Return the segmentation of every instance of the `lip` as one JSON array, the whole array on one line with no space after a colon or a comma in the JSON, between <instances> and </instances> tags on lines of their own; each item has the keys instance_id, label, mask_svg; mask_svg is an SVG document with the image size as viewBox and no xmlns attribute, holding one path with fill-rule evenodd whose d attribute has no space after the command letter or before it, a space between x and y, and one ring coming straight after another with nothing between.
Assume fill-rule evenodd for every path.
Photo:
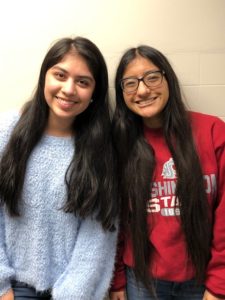
<instances>
[{"instance_id":1,"label":"lip","mask_svg":"<svg viewBox=\"0 0 225 300\"><path fill-rule=\"evenodd\" d=\"M67 99L57 96L55 96L56 99L62 102L69 103L78 103L78 101L71 99Z\"/></svg>"},{"instance_id":2,"label":"lip","mask_svg":"<svg viewBox=\"0 0 225 300\"><path fill-rule=\"evenodd\" d=\"M153 96L155 97L150 97L146 99L135 100L134 102L136 102L134 103L141 107L150 105L156 101L158 97L159 96Z\"/></svg>"},{"instance_id":3,"label":"lip","mask_svg":"<svg viewBox=\"0 0 225 300\"><path fill-rule=\"evenodd\" d=\"M57 96L55 96L57 102L60 108L64 110L72 109L74 106L75 105L79 103L79 101L71 100L72 99L67 99Z\"/></svg>"}]
</instances>

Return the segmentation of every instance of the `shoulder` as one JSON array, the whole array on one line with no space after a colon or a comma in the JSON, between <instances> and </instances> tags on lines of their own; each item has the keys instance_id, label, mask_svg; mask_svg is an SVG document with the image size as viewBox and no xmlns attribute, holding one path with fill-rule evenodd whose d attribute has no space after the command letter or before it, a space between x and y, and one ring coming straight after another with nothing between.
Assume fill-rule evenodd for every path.
<instances>
[{"instance_id":1,"label":"shoulder","mask_svg":"<svg viewBox=\"0 0 225 300\"><path fill-rule=\"evenodd\" d=\"M19 119L20 114L19 113L18 111L9 111L5 112L0 112L0 151L4 146L4 145L9 139L10 135L12 131Z\"/></svg>"},{"instance_id":2,"label":"shoulder","mask_svg":"<svg viewBox=\"0 0 225 300\"><path fill-rule=\"evenodd\" d=\"M225 143L225 122L217 116L209 115L201 113L193 112L189 112L189 115L192 128L193 134L195 137L197 142L200 143L201 140L205 143L203 144L208 144L209 142L215 147L224 147Z\"/></svg>"},{"instance_id":3,"label":"shoulder","mask_svg":"<svg viewBox=\"0 0 225 300\"><path fill-rule=\"evenodd\" d=\"M198 122L211 123L209 124L213 123L218 122L224 123L224 121L218 117L214 115L211 115L198 112L190 111L188 113L192 122Z\"/></svg>"},{"instance_id":4,"label":"shoulder","mask_svg":"<svg viewBox=\"0 0 225 300\"><path fill-rule=\"evenodd\" d=\"M189 114L190 121L193 128L194 129L198 129L203 131L206 130L214 129L215 128L217 130L225 130L225 122L221 119L218 117L213 115L205 114L197 112L190 111Z\"/></svg>"},{"instance_id":5,"label":"shoulder","mask_svg":"<svg viewBox=\"0 0 225 300\"><path fill-rule=\"evenodd\" d=\"M19 111L6 111L4 112L0 112L0 130L3 131L8 129L6 128L9 128L14 127L14 126L18 120L20 115L19 116Z\"/></svg>"}]
</instances>

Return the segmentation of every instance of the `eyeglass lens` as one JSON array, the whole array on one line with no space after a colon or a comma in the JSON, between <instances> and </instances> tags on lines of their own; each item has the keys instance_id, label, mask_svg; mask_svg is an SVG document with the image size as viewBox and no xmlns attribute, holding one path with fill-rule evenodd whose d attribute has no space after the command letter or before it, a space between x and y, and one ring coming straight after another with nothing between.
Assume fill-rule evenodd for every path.
<instances>
[{"instance_id":1,"label":"eyeglass lens","mask_svg":"<svg viewBox=\"0 0 225 300\"><path fill-rule=\"evenodd\" d=\"M122 89L126 92L132 92L137 90L139 85L140 81L143 81L147 87L155 87L161 84L163 77L163 75L161 71L157 71L153 72L152 71L147 73L141 78L126 78L122 80Z\"/></svg>"}]
</instances>

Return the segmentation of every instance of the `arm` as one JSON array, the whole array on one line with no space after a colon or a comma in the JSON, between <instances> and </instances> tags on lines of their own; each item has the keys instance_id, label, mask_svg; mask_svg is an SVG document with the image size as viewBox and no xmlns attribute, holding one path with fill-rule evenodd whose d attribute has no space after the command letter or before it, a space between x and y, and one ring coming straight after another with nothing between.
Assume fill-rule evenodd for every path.
<instances>
[{"instance_id":1,"label":"arm","mask_svg":"<svg viewBox=\"0 0 225 300\"><path fill-rule=\"evenodd\" d=\"M14 300L14 294L12 289L11 289L3 295L1 296L0 297L1 300Z\"/></svg>"},{"instance_id":2,"label":"arm","mask_svg":"<svg viewBox=\"0 0 225 300\"><path fill-rule=\"evenodd\" d=\"M124 241L124 234L123 230L120 231L117 247L117 252L116 257L114 274L113 279L111 285L109 296L110 296L110 300L125 300L126 298L125 285L126 287L126 281L125 266L123 261Z\"/></svg>"},{"instance_id":3,"label":"arm","mask_svg":"<svg viewBox=\"0 0 225 300\"><path fill-rule=\"evenodd\" d=\"M5 217L3 211L3 207L0 203L0 299L9 300L13 299L12 297L12 293L10 279L14 276L14 272L15 273L8 260L5 244ZM18 113L5 112L0 114L0 160L3 151L8 141L11 132L19 117Z\"/></svg>"},{"instance_id":4,"label":"arm","mask_svg":"<svg viewBox=\"0 0 225 300\"><path fill-rule=\"evenodd\" d=\"M220 300L222 299L220 298L218 298L214 296L206 290L203 297L203 300ZM225 299L225 298L222 298L223 299Z\"/></svg>"},{"instance_id":5,"label":"arm","mask_svg":"<svg viewBox=\"0 0 225 300\"><path fill-rule=\"evenodd\" d=\"M10 267L8 259L6 253L5 244L4 240L5 241L4 217L2 207L0 207L0 271L0 296L7 293L11 288L10 278L14 275L14 270Z\"/></svg>"},{"instance_id":6,"label":"arm","mask_svg":"<svg viewBox=\"0 0 225 300\"><path fill-rule=\"evenodd\" d=\"M113 292L110 293L109 298L111 300L126 300L127 298L126 299L126 294L124 290L123 291ZM205 300L207 300L206 298ZM211 300L210 298L209 300Z\"/></svg>"},{"instance_id":7,"label":"arm","mask_svg":"<svg viewBox=\"0 0 225 300\"><path fill-rule=\"evenodd\" d=\"M105 231L102 228L101 224L95 220L89 217L82 220L79 230L71 259L65 271L56 282L53 287L52 294L54 300L65 300L63 299L72 300L98 300L103 299L109 286L112 275L116 250L117 230L113 232Z\"/></svg>"},{"instance_id":8,"label":"arm","mask_svg":"<svg viewBox=\"0 0 225 300\"><path fill-rule=\"evenodd\" d=\"M216 205L214 206L213 225L213 233L211 249L211 258L208 265L205 284L207 289L210 293L206 292L204 300L213 299L221 299L225 299L225 233L225 224L224 220L225 214L225 123L221 121L214 124L213 133L213 139L215 150L215 155L217 163L218 170L217 179L217 192ZM213 294L215 298L211 295L210 294Z\"/></svg>"}]
</instances>

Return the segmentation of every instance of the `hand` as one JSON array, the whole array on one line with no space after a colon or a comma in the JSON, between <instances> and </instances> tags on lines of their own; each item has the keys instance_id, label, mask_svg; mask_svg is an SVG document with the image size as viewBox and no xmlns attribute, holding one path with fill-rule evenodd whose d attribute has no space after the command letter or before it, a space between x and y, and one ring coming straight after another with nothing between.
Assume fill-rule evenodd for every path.
<instances>
[{"instance_id":1,"label":"hand","mask_svg":"<svg viewBox=\"0 0 225 300\"><path fill-rule=\"evenodd\" d=\"M209 292L206 290L205 291L205 292L203 296L203 300L223 300L220 298L218 298L214 296Z\"/></svg>"},{"instance_id":2,"label":"hand","mask_svg":"<svg viewBox=\"0 0 225 300\"><path fill-rule=\"evenodd\" d=\"M9 291L0 297L0 300L14 300L14 294L12 289L9 290Z\"/></svg>"},{"instance_id":3,"label":"hand","mask_svg":"<svg viewBox=\"0 0 225 300\"><path fill-rule=\"evenodd\" d=\"M127 298L126 299L126 294L124 290L123 291L113 292L112 291L109 295L109 299L112 300L126 300Z\"/></svg>"}]
</instances>

